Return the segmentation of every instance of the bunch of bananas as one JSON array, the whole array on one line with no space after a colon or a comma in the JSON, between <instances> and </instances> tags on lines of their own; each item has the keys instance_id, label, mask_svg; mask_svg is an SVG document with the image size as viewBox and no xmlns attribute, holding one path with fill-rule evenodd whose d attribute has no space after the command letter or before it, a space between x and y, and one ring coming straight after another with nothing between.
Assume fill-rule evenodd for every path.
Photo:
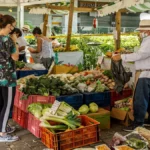
<instances>
[{"instance_id":1,"label":"bunch of bananas","mask_svg":"<svg viewBox=\"0 0 150 150\"><path fill-rule=\"evenodd\" d=\"M74 51L78 51L80 49L76 46L78 45L72 45L69 47L71 48L66 50L66 48L61 46L61 47L54 48L54 52L63 52Z\"/></svg>"},{"instance_id":2,"label":"bunch of bananas","mask_svg":"<svg viewBox=\"0 0 150 150\"><path fill-rule=\"evenodd\" d=\"M62 52L66 51L66 48L61 46L53 49L55 53L56 52Z\"/></svg>"},{"instance_id":3,"label":"bunch of bananas","mask_svg":"<svg viewBox=\"0 0 150 150\"><path fill-rule=\"evenodd\" d=\"M70 47L70 51L78 51L80 49L76 46L78 45L71 45Z\"/></svg>"}]
</instances>

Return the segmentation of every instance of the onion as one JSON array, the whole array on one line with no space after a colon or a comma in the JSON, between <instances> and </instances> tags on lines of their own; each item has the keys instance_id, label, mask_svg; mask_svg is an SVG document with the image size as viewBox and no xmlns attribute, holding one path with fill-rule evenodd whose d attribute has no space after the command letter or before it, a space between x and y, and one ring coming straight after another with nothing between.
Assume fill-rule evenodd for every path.
<instances>
[{"instance_id":1,"label":"onion","mask_svg":"<svg viewBox=\"0 0 150 150\"><path fill-rule=\"evenodd\" d=\"M115 86L115 82L112 82L111 85L114 86Z\"/></svg>"}]
</instances>

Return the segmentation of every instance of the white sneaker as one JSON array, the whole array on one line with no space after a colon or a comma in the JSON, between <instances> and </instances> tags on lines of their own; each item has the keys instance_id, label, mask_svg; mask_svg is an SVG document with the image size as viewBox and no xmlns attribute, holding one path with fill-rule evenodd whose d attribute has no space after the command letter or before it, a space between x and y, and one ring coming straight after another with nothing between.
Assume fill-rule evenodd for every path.
<instances>
[{"instance_id":1,"label":"white sneaker","mask_svg":"<svg viewBox=\"0 0 150 150\"><path fill-rule=\"evenodd\" d=\"M13 142L19 140L18 136L14 136L8 135L7 134L3 136L0 136L0 142Z\"/></svg>"}]
</instances>

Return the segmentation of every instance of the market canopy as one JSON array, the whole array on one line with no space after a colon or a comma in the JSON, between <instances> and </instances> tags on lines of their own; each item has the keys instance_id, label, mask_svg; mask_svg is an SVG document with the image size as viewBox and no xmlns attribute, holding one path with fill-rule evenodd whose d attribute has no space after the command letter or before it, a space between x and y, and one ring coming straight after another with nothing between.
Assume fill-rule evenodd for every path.
<instances>
[{"instance_id":1,"label":"market canopy","mask_svg":"<svg viewBox=\"0 0 150 150\"><path fill-rule=\"evenodd\" d=\"M19 5L25 6L39 4L51 3L65 1L63 0L0 0L0 6L3 7L17 7ZM65 0L67 1L69 0Z\"/></svg>"},{"instance_id":2,"label":"market canopy","mask_svg":"<svg viewBox=\"0 0 150 150\"><path fill-rule=\"evenodd\" d=\"M100 17L107 15L112 14L110 13L119 12L117 11L124 8L128 8L127 9L133 6L133 7L137 5L138 5L142 4L141 5L146 1L144 0L123 0L119 1L121 0L117 0L111 3L101 7L102 8L96 8L99 10L97 10L98 12L98 16L102 16Z\"/></svg>"},{"instance_id":3,"label":"market canopy","mask_svg":"<svg viewBox=\"0 0 150 150\"><path fill-rule=\"evenodd\" d=\"M137 5L127 8L130 12L135 12L133 13L142 12L149 11L150 9L150 2L145 2L145 3Z\"/></svg>"}]
</instances>

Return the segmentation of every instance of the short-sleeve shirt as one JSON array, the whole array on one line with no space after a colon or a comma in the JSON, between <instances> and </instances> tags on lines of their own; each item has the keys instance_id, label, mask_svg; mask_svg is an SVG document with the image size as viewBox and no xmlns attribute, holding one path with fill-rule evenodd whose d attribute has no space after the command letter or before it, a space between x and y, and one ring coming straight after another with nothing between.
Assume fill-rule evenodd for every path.
<instances>
[{"instance_id":1,"label":"short-sleeve shirt","mask_svg":"<svg viewBox=\"0 0 150 150\"><path fill-rule=\"evenodd\" d=\"M12 40L9 36L4 36L0 35L0 86L11 87L12 87L16 86L16 80L17 80L15 64L14 60L11 58L11 54L15 53L16 52L16 48L13 41Z\"/></svg>"},{"instance_id":2,"label":"short-sleeve shirt","mask_svg":"<svg viewBox=\"0 0 150 150\"><path fill-rule=\"evenodd\" d=\"M25 39L23 38L25 37L21 37L17 38L17 43L19 47L26 46L27 46L27 43ZM24 54L25 52L25 50L23 50L18 53L20 54Z\"/></svg>"}]
</instances>

